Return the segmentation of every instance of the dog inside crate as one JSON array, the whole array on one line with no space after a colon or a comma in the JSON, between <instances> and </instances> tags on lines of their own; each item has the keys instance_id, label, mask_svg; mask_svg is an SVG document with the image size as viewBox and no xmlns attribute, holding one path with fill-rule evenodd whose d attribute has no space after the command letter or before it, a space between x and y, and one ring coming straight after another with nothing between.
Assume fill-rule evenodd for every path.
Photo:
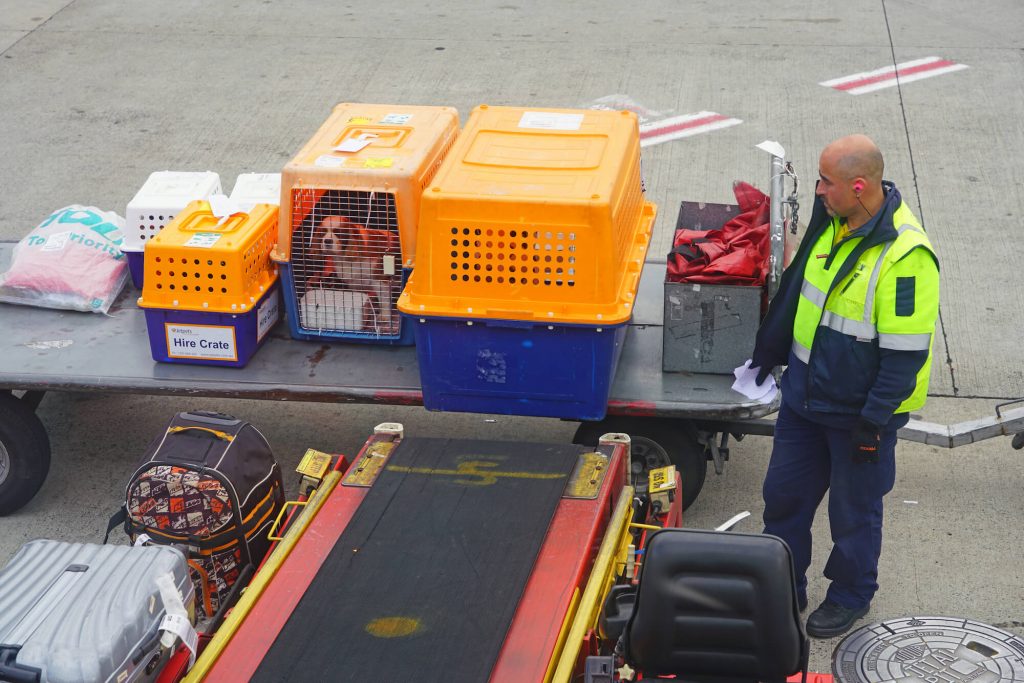
<instances>
[{"instance_id":1,"label":"dog inside crate","mask_svg":"<svg viewBox=\"0 0 1024 683\"><path fill-rule=\"evenodd\" d=\"M307 330L382 335L395 335L399 333L400 318L395 306L402 287L401 250L394 194L366 191L296 189L293 196L293 214L299 222L293 229L292 246L292 264L301 326Z\"/></svg>"}]
</instances>

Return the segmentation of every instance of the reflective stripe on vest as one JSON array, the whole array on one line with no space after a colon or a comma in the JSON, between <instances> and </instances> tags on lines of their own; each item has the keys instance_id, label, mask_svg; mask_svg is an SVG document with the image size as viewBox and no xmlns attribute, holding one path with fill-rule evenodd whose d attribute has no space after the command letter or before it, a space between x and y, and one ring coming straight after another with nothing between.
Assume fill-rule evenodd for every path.
<instances>
[{"instance_id":1,"label":"reflective stripe on vest","mask_svg":"<svg viewBox=\"0 0 1024 683\"><path fill-rule=\"evenodd\" d=\"M861 256L841 282L833 279L862 238L847 238L837 245L833 244L837 223L835 218L831 229L822 232L812 250L812 255L806 265L795 317L791 351L796 358L807 364L811 363L811 353L817 329L823 326L862 342L877 339L879 348L902 351L928 351L928 358L918 375L917 383L911 396L898 407L897 413L919 408L924 403L931 361L932 333L901 334L889 332L879 333L876 324L875 299L880 276L892 264L903 258L912 250L923 246L931 252L931 246L924 230L916 224L916 217L902 204L893 215L898 224L896 240L869 248ZM825 257L835 251L830 263Z\"/></svg>"}]
</instances>

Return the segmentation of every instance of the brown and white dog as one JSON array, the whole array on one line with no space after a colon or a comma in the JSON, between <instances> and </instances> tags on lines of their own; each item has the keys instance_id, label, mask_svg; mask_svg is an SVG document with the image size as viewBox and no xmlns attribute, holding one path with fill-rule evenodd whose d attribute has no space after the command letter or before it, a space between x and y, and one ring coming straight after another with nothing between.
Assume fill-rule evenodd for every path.
<instances>
[{"instance_id":1,"label":"brown and white dog","mask_svg":"<svg viewBox=\"0 0 1024 683\"><path fill-rule=\"evenodd\" d=\"M386 335L397 332L398 314L393 310L392 284L395 280L393 274L385 274L384 259L390 255L396 263L400 258L400 248L397 234L388 230L373 229L338 215L332 215L324 218L314 229L310 255L316 272L307 279L307 290L323 287L324 281L334 278L340 289L361 292L370 297L376 311L376 319L363 326Z\"/></svg>"}]
</instances>

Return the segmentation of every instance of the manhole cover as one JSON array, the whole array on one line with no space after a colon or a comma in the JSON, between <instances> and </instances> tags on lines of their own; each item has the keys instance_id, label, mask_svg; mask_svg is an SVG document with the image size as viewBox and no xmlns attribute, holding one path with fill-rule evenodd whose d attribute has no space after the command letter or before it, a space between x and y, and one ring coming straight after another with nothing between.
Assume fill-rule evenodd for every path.
<instances>
[{"instance_id":1,"label":"manhole cover","mask_svg":"<svg viewBox=\"0 0 1024 683\"><path fill-rule=\"evenodd\" d=\"M1024 639L1012 634L982 623L959 618L937 617L915 617L886 621L858 629L845 638L834 651L832 667L836 680L845 683L967 683L1024 682Z\"/></svg>"}]
</instances>

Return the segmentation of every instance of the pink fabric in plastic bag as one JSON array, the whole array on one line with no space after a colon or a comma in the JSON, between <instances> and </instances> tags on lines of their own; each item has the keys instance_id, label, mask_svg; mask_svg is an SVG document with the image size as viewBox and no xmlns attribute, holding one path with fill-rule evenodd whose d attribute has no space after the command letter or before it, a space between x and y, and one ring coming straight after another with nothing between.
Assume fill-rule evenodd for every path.
<instances>
[{"instance_id":1,"label":"pink fabric in plastic bag","mask_svg":"<svg viewBox=\"0 0 1024 683\"><path fill-rule=\"evenodd\" d=\"M124 221L116 214L91 207L73 205L54 212L14 247L10 269L0 276L0 301L44 307L106 313L127 279L127 262L119 247L123 240Z\"/></svg>"}]
</instances>

